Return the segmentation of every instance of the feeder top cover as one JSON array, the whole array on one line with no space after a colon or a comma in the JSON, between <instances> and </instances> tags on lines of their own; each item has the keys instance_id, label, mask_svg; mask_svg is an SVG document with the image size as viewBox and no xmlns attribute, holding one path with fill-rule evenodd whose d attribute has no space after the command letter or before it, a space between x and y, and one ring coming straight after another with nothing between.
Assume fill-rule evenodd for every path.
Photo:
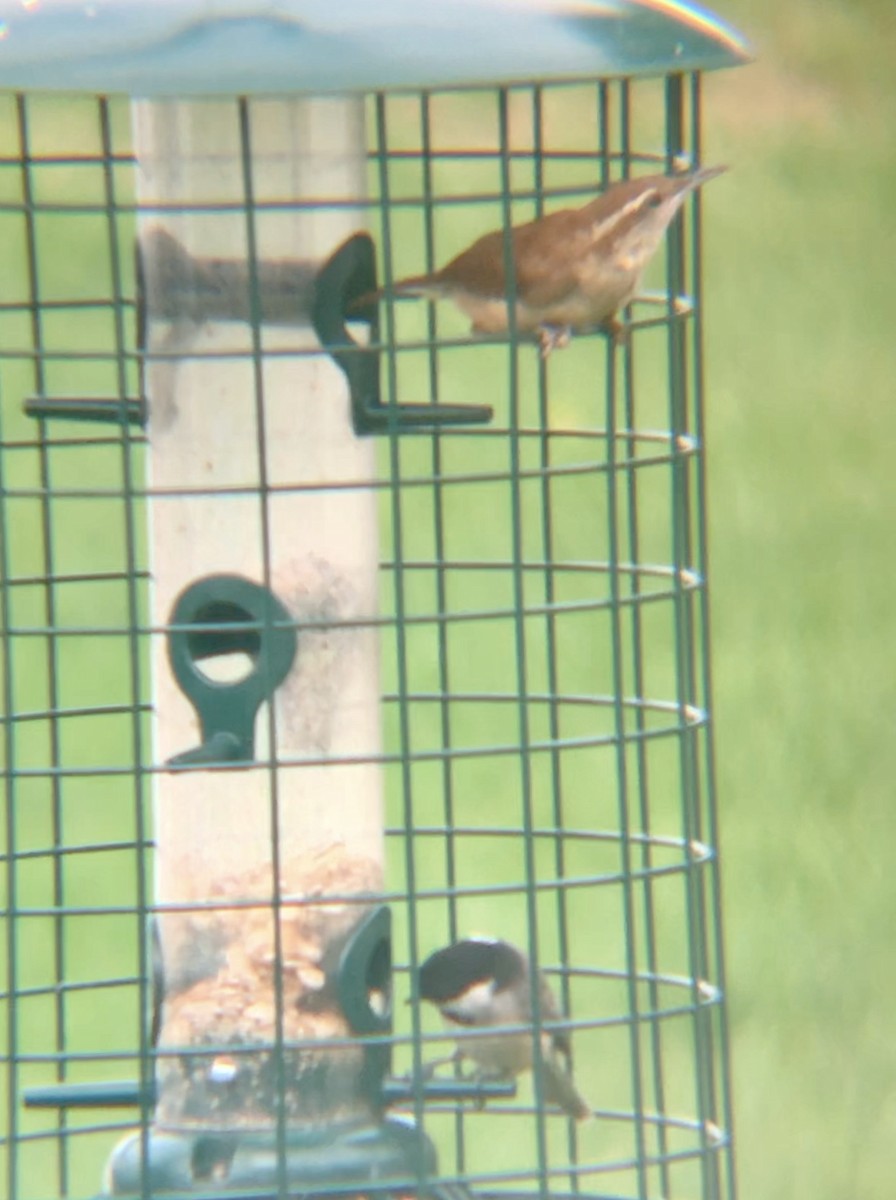
<instances>
[{"instance_id":1,"label":"feeder top cover","mask_svg":"<svg viewBox=\"0 0 896 1200\"><path fill-rule=\"evenodd\" d=\"M671 0L0 0L0 87L7 90L53 90L155 96L360 92L380 89L445 87L552 79L608 77L724 67L746 61L750 55L740 36L698 5Z\"/></svg>"}]
</instances>

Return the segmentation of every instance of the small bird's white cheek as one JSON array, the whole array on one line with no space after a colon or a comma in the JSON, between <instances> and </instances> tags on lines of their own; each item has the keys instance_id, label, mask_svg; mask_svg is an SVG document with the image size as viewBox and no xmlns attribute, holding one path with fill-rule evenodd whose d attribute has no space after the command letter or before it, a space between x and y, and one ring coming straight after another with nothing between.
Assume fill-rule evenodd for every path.
<instances>
[{"instance_id":1,"label":"small bird's white cheek","mask_svg":"<svg viewBox=\"0 0 896 1200\"><path fill-rule=\"evenodd\" d=\"M494 1023L494 987L491 982L485 981L472 986L461 996L444 1005L443 1012L447 1019L453 1019L464 1024L478 1025Z\"/></svg>"}]
</instances>

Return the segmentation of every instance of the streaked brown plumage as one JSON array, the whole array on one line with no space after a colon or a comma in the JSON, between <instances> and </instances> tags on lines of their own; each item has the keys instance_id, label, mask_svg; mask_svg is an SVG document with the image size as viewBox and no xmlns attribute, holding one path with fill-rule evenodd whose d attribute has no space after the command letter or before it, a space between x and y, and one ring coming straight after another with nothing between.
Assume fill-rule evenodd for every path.
<instances>
[{"instance_id":1,"label":"streaked brown plumage","mask_svg":"<svg viewBox=\"0 0 896 1200\"><path fill-rule=\"evenodd\" d=\"M646 266L658 248L665 231L689 193L727 168L713 167L671 176L658 174L620 181L580 208L559 210L512 229L516 328L520 333L536 333L544 356L568 342L571 333L601 326L618 338L623 330L615 316L634 296ZM433 274L408 277L395 282L390 290L394 296L420 296L432 299L451 299L471 320L473 334L503 333L508 327L508 290L505 278L505 232L500 229L487 233ZM355 303L356 308L386 294L383 289Z\"/></svg>"}]
</instances>

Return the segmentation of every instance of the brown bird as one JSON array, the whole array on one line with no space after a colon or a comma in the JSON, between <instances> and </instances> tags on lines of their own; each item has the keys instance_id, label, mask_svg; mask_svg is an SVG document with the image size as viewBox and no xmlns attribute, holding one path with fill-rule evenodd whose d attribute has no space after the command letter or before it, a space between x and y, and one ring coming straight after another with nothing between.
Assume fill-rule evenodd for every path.
<instances>
[{"instance_id":1,"label":"brown bird","mask_svg":"<svg viewBox=\"0 0 896 1200\"><path fill-rule=\"evenodd\" d=\"M512 228L516 330L537 335L543 357L568 343L572 332L602 326L618 341L624 331L615 314L633 298L645 269L677 211L691 192L727 168L720 165L675 175L656 174L617 182L579 209L562 209ZM449 298L471 319L473 334L501 333L508 329L510 292L505 277L505 237L502 229L485 234L436 272L397 280L387 292L395 296L418 296L435 300ZM386 288L356 300L354 309L387 295Z\"/></svg>"}]
</instances>

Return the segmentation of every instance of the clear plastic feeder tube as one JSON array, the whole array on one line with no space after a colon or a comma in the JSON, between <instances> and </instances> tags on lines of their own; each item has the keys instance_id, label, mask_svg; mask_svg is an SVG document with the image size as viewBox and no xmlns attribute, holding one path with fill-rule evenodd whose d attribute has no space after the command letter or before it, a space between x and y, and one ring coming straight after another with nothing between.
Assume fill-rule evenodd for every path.
<instances>
[{"instance_id":1,"label":"clear plastic feeder tube","mask_svg":"<svg viewBox=\"0 0 896 1200\"><path fill-rule=\"evenodd\" d=\"M378 647L375 626L378 556L375 498L373 479L373 446L352 431L346 377L320 347L308 317L315 270L346 237L363 228L366 152L362 100L340 99L142 101L133 105L140 211L139 226L151 493L152 625L165 627L183 590L205 581L209 599L197 609L196 666L214 694L265 668L263 642L230 631L252 615L214 589L219 578L247 580L282 606L296 632L296 651L287 674L257 712L252 756L231 767L194 765L156 775L156 889L165 994L159 1041L159 1124L266 1127L284 1110L288 1119L355 1117L366 1108L358 1084L360 1050L331 1042L352 1036L334 985L335 964L382 887L383 844ZM160 765L202 743L200 718L172 671L167 637L154 637L155 756ZM275 1048L287 1043L281 1069Z\"/></svg>"}]
</instances>

